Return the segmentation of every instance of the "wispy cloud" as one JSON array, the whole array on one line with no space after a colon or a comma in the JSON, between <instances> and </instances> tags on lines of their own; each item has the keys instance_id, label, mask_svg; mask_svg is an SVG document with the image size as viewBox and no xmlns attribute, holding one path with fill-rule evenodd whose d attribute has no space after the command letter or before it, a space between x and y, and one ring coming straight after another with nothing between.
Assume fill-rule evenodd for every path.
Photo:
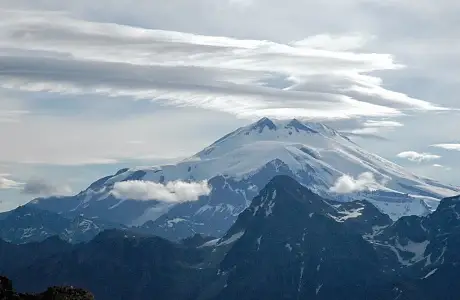
<instances>
[{"instance_id":1,"label":"wispy cloud","mask_svg":"<svg viewBox=\"0 0 460 300\"><path fill-rule=\"evenodd\" d=\"M433 167L443 169L448 171L452 169L449 167L443 166L445 165L437 164L433 164Z\"/></svg>"},{"instance_id":2,"label":"wispy cloud","mask_svg":"<svg viewBox=\"0 0 460 300\"><path fill-rule=\"evenodd\" d=\"M369 172L365 172L361 174L356 178L349 175L344 175L338 178L334 184L329 190L335 193L343 194L362 191L369 190L377 189L380 185L376 180L373 173Z\"/></svg>"},{"instance_id":3,"label":"wispy cloud","mask_svg":"<svg viewBox=\"0 0 460 300\"><path fill-rule=\"evenodd\" d=\"M242 117L274 116L279 118L302 117L326 119L348 118L360 116L391 116L403 114L404 109L434 110L442 109L429 102L413 98L401 93L385 89L380 78L368 75L375 71L401 69L403 65L395 63L390 54L367 53L358 51L367 38L356 34L345 36L319 35L301 41L283 44L264 40L249 40L148 29L105 23L90 22L72 18L64 14L40 12L0 11L2 26L0 30L1 46L0 66L2 70L0 87L27 91L80 94L98 94L116 97L120 96L150 100L173 106L190 106L226 112ZM268 78L288 78L291 83L287 88L281 89L265 84Z\"/></svg>"},{"instance_id":4,"label":"wispy cloud","mask_svg":"<svg viewBox=\"0 0 460 300\"><path fill-rule=\"evenodd\" d=\"M460 151L460 144L452 143L447 143L443 144L435 144L430 146L440 148L447 150L453 150Z\"/></svg>"},{"instance_id":5,"label":"wispy cloud","mask_svg":"<svg viewBox=\"0 0 460 300\"><path fill-rule=\"evenodd\" d=\"M401 123L396 121L384 120L367 120L362 124L366 127L401 127L405 125Z\"/></svg>"},{"instance_id":6,"label":"wispy cloud","mask_svg":"<svg viewBox=\"0 0 460 300\"><path fill-rule=\"evenodd\" d=\"M398 154L397 153L397 157L402 158L404 158L414 162L420 162L436 160L441 158L441 156L429 153L421 153L414 151L405 151Z\"/></svg>"},{"instance_id":7,"label":"wispy cloud","mask_svg":"<svg viewBox=\"0 0 460 300\"><path fill-rule=\"evenodd\" d=\"M22 193L37 196L54 196L69 195L73 192L69 185L54 185L50 183L43 179L35 179L31 179L24 183L21 190Z\"/></svg>"},{"instance_id":8,"label":"wispy cloud","mask_svg":"<svg viewBox=\"0 0 460 300\"><path fill-rule=\"evenodd\" d=\"M192 182L174 181L164 184L147 181L135 180L137 181L127 181L115 183L112 192L113 195L121 199L142 200L155 200L168 203L178 203L198 200L200 196L209 195L211 191L211 188L206 181L196 182Z\"/></svg>"},{"instance_id":9,"label":"wispy cloud","mask_svg":"<svg viewBox=\"0 0 460 300\"><path fill-rule=\"evenodd\" d=\"M390 131L398 127L402 127L405 125L397 121L383 120L376 120L370 119L365 121L360 124L361 128L357 128L349 130L344 130L345 134L349 136L353 136L366 138L370 138L382 140L387 140L386 138L378 135L378 134L383 132Z\"/></svg>"},{"instance_id":10,"label":"wispy cloud","mask_svg":"<svg viewBox=\"0 0 460 300\"><path fill-rule=\"evenodd\" d=\"M21 185L21 183L16 181L9 178L10 176L10 174L0 174L0 189L6 189L19 188Z\"/></svg>"}]
</instances>

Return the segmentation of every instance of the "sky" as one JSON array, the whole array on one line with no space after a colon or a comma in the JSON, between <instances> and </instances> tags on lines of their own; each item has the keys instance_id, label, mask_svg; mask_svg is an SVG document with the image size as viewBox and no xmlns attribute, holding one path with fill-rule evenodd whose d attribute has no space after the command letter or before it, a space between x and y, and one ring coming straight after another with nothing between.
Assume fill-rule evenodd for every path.
<instances>
[{"instance_id":1,"label":"sky","mask_svg":"<svg viewBox=\"0 0 460 300\"><path fill-rule=\"evenodd\" d=\"M460 186L459 85L460 57L460 2L451 0L430 1L426 0L336 0L331 1L293 0L100 0L96 1L26 0L0 0L0 186L0 211L10 209L40 196L74 194L85 188L93 181L125 167L170 163L193 154L228 132L265 116L276 118L298 118L323 122L344 132L364 148L393 161L418 174Z\"/></svg>"}]
</instances>

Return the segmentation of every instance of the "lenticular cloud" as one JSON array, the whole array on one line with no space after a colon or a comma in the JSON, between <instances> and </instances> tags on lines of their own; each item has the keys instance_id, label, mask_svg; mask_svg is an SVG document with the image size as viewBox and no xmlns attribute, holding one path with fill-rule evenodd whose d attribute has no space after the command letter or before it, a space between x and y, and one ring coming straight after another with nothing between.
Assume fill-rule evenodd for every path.
<instances>
[{"instance_id":1,"label":"lenticular cloud","mask_svg":"<svg viewBox=\"0 0 460 300\"><path fill-rule=\"evenodd\" d=\"M142 28L113 24L93 22L72 18L64 14L42 12L0 11L2 25L0 29L0 69L0 87L24 91L82 94L98 94L107 96L149 100L172 106L189 106L230 113L240 117L251 118L265 116L280 118L303 117L321 119L339 119L366 116L399 116L405 108L428 110L442 109L427 102L384 88L381 78L370 74L375 71L395 70L405 67L394 62L392 55L384 53L367 53L359 51L366 42L366 37L356 36L335 36L323 35L308 37L301 41L283 44L269 41L239 39Z\"/></svg>"}]
</instances>

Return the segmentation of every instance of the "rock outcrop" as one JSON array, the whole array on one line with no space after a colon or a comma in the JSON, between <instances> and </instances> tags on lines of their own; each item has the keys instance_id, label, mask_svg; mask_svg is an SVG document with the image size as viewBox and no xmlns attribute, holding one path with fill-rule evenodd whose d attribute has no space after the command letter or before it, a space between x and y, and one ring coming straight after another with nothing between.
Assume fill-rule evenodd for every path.
<instances>
[{"instance_id":1,"label":"rock outcrop","mask_svg":"<svg viewBox=\"0 0 460 300\"><path fill-rule=\"evenodd\" d=\"M13 288L11 280L4 276L0 276L0 300L95 300L92 294L84 290L72 287L52 287L48 288L45 292L38 294L27 294L17 293Z\"/></svg>"}]
</instances>

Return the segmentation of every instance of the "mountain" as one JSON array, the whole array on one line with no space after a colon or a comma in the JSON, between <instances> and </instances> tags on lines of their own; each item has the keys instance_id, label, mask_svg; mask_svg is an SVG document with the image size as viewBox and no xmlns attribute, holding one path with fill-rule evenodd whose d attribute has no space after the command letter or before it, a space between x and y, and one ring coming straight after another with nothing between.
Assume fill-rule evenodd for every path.
<instances>
[{"instance_id":1,"label":"mountain","mask_svg":"<svg viewBox=\"0 0 460 300\"><path fill-rule=\"evenodd\" d=\"M355 202L343 204L338 202L329 202L300 185L294 179L281 175L272 180L246 211L242 213L235 224L219 243L234 243L219 266L220 274L225 277L225 284L217 295L216 299L305 299L391 299L394 294L391 288L393 277L384 272L378 256L372 245L363 239L363 235L372 234L375 226L383 227L391 225L391 220L367 202Z\"/></svg>"},{"instance_id":2,"label":"mountain","mask_svg":"<svg viewBox=\"0 0 460 300\"><path fill-rule=\"evenodd\" d=\"M102 178L77 195L69 197L56 197L35 199L27 205L73 216L82 214L88 218L98 218L137 227L138 232L154 234L176 240L191 236L197 233L212 236L222 236L232 225L240 213L250 205L251 201L266 184L276 175L291 176L324 198L346 201L353 199L369 201L395 220L405 215L425 215L435 209L441 198L460 193L459 189L417 176L397 165L364 150L348 138L324 124L294 120L281 121L264 118L230 133L191 157L176 164L144 168L123 169L113 175ZM210 195L200 197L198 201L174 204L166 204L160 201L140 201L132 199L119 199L113 192L115 183L133 180L150 181L163 184L177 180L188 181L207 180L212 189ZM344 175L351 184L332 188Z\"/></svg>"},{"instance_id":3,"label":"mountain","mask_svg":"<svg viewBox=\"0 0 460 300\"><path fill-rule=\"evenodd\" d=\"M366 201L343 203L331 201L318 196L289 177L279 176L273 179L238 219L224 237L211 242L207 242L204 246L212 250L214 256L221 251L225 253L217 267L218 278L201 294L207 296L201 299L325 299L379 299L384 300L411 299L458 299L460 288L457 283L460 261L460 197L444 198L435 212L426 216L405 216L394 222Z\"/></svg>"},{"instance_id":4,"label":"mountain","mask_svg":"<svg viewBox=\"0 0 460 300\"><path fill-rule=\"evenodd\" d=\"M35 208L28 206L21 206L12 211L5 213L0 220L0 238L11 243L18 244L42 241L52 236L58 236L63 240L73 243L76 243L88 241L104 230L115 228L121 229L126 228L122 225L113 224L97 219L89 219L82 216L78 216L71 219L66 218L56 213Z\"/></svg>"},{"instance_id":5,"label":"mountain","mask_svg":"<svg viewBox=\"0 0 460 300\"><path fill-rule=\"evenodd\" d=\"M13 288L12 282L8 278L0 276L0 299L5 300L52 300L56 299L69 300L94 300L94 298L89 292L71 287L50 287L43 293L34 295L17 293Z\"/></svg>"},{"instance_id":6,"label":"mountain","mask_svg":"<svg viewBox=\"0 0 460 300\"><path fill-rule=\"evenodd\" d=\"M17 283L17 290L25 292L37 292L51 285L78 286L90 291L94 294L96 299L106 300L125 299L152 299L152 295L157 299L193 299L212 273L208 270L202 270L196 267L204 258L205 251L191 247L187 247L156 237L144 237L116 230L108 230L100 234L90 242L73 245L67 244L67 247L55 247L48 253L42 253L38 255L34 252L37 244L14 245L6 243L0 243L0 273L6 274L10 278ZM13 267L10 261L13 255L17 261Z\"/></svg>"},{"instance_id":7,"label":"mountain","mask_svg":"<svg viewBox=\"0 0 460 300\"><path fill-rule=\"evenodd\" d=\"M443 199L435 212L426 216L405 216L395 222L367 201L340 202L324 198L287 176L275 176L259 193L231 227L221 238L210 240L197 236L179 244L159 237L147 237L125 231L111 230L103 232L89 242L72 245L56 239L48 239L43 242L18 245L0 242L0 272L17 282L19 291L37 292L51 285L75 285L89 290L100 300L146 299L155 295L155 299L197 300L256 299L307 299L330 300L340 299L413 300L458 299L460 288L457 283L460 261L460 197Z\"/></svg>"}]
</instances>

